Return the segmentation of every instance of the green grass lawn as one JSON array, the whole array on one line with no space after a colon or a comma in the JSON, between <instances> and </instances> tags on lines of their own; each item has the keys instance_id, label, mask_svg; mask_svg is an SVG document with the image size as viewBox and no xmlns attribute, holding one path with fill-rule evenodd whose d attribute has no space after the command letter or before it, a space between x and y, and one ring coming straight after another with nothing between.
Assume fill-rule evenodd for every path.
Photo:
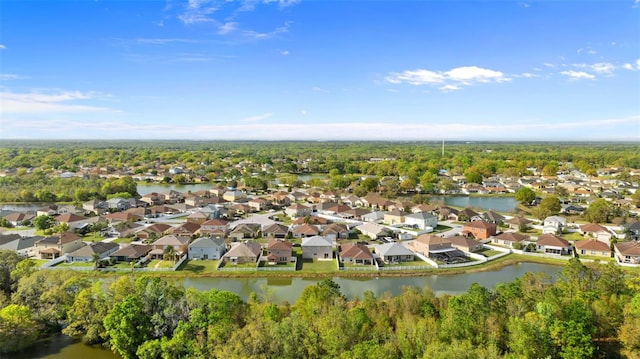
<instances>
[{"instance_id":1,"label":"green grass lawn","mask_svg":"<svg viewBox=\"0 0 640 359\"><path fill-rule=\"evenodd\" d=\"M83 237L82 240L88 242L99 242L103 240L104 239L100 234L96 232L93 232Z\"/></svg>"},{"instance_id":2,"label":"green grass lawn","mask_svg":"<svg viewBox=\"0 0 640 359\"><path fill-rule=\"evenodd\" d=\"M39 267L48 262L49 262L49 260L43 259L38 259L30 258L29 260L34 262L36 267Z\"/></svg>"},{"instance_id":3,"label":"green grass lawn","mask_svg":"<svg viewBox=\"0 0 640 359\"><path fill-rule=\"evenodd\" d=\"M570 233L563 234L560 236L566 240L572 241L583 240L586 238L583 236L578 232L572 232Z\"/></svg>"},{"instance_id":4,"label":"green grass lawn","mask_svg":"<svg viewBox=\"0 0 640 359\"><path fill-rule=\"evenodd\" d=\"M223 262L220 266L220 268L225 268L229 269L238 268L256 268L257 264L258 263L251 263L235 264L227 262Z\"/></svg>"},{"instance_id":5,"label":"green grass lawn","mask_svg":"<svg viewBox=\"0 0 640 359\"><path fill-rule=\"evenodd\" d=\"M175 261L159 260L153 260L145 264L146 269L147 268L170 269L171 268L175 265Z\"/></svg>"},{"instance_id":6,"label":"green grass lawn","mask_svg":"<svg viewBox=\"0 0 640 359\"><path fill-rule=\"evenodd\" d=\"M296 267L296 263L290 263L292 262L286 263L269 264L265 261L261 261L258 263L258 267L273 268L294 268Z\"/></svg>"},{"instance_id":7,"label":"green grass lawn","mask_svg":"<svg viewBox=\"0 0 640 359\"><path fill-rule=\"evenodd\" d=\"M89 267L93 268L94 267L94 263L92 262L73 262L71 263L64 262L57 264L56 267Z\"/></svg>"},{"instance_id":8,"label":"green grass lawn","mask_svg":"<svg viewBox=\"0 0 640 359\"><path fill-rule=\"evenodd\" d=\"M336 260L334 259L330 261L324 261L304 259L298 261L302 263L302 271L309 273L331 273L337 271L337 267Z\"/></svg>"},{"instance_id":9,"label":"green grass lawn","mask_svg":"<svg viewBox=\"0 0 640 359\"><path fill-rule=\"evenodd\" d=\"M191 259L186 261L177 269L181 271L196 273L198 274L207 273L213 273L216 271L219 260L193 260Z\"/></svg>"},{"instance_id":10,"label":"green grass lawn","mask_svg":"<svg viewBox=\"0 0 640 359\"><path fill-rule=\"evenodd\" d=\"M451 229L453 227L451 227L444 225L439 224L434 230L432 233L438 233L447 231Z\"/></svg>"},{"instance_id":11,"label":"green grass lawn","mask_svg":"<svg viewBox=\"0 0 640 359\"><path fill-rule=\"evenodd\" d=\"M579 260L580 259L599 260L597 261L603 262L614 261L615 259L610 257L606 257L593 255L583 255L582 254L578 255Z\"/></svg>"},{"instance_id":12,"label":"green grass lawn","mask_svg":"<svg viewBox=\"0 0 640 359\"><path fill-rule=\"evenodd\" d=\"M118 238L113 241L113 243L131 243L134 239L134 237L125 237L123 238Z\"/></svg>"},{"instance_id":13,"label":"green grass lawn","mask_svg":"<svg viewBox=\"0 0 640 359\"><path fill-rule=\"evenodd\" d=\"M485 248L485 249L480 250L475 252L475 253L480 254L486 257L489 257L502 253L502 252Z\"/></svg>"},{"instance_id":14,"label":"green grass lawn","mask_svg":"<svg viewBox=\"0 0 640 359\"><path fill-rule=\"evenodd\" d=\"M424 261L420 260L415 260L413 261L404 261L402 262L389 264L385 263L383 267L401 267L418 266L422 266L431 268L430 264Z\"/></svg>"}]
</instances>

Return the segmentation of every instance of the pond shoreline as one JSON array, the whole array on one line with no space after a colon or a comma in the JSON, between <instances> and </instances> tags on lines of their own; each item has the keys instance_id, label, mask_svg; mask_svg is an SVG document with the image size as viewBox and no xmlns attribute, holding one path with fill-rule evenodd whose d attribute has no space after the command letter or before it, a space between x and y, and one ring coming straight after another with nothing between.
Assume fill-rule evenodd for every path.
<instances>
[{"instance_id":1,"label":"pond shoreline","mask_svg":"<svg viewBox=\"0 0 640 359\"><path fill-rule=\"evenodd\" d=\"M197 273L180 271L176 272L126 272L127 275L144 276L155 276L165 278L177 279L184 278L311 278L326 278L337 277L346 279L351 278L401 277L423 277L445 275L455 275L498 270L512 265L516 265L522 263L529 263L546 264L560 266L564 266L568 260L550 258L530 257L524 255L510 254L509 256L503 257L491 262L467 267L451 268L437 269L439 268L429 268L424 270L372 271L368 272L344 271L340 271L317 273L313 273L300 271L282 272L230 272L208 273ZM101 273L91 272L98 277L110 277L122 275L118 273L106 272Z\"/></svg>"}]
</instances>

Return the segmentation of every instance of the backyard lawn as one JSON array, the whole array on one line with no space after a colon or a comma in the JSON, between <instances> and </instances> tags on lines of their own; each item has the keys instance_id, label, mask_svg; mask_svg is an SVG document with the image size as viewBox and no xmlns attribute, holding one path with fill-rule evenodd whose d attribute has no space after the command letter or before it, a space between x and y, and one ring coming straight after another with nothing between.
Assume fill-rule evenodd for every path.
<instances>
[{"instance_id":1,"label":"backyard lawn","mask_svg":"<svg viewBox=\"0 0 640 359\"><path fill-rule=\"evenodd\" d=\"M495 250L493 250L486 248L483 249L475 252L475 253L480 254L488 258L489 257L502 253L502 252Z\"/></svg>"},{"instance_id":2,"label":"backyard lawn","mask_svg":"<svg viewBox=\"0 0 640 359\"><path fill-rule=\"evenodd\" d=\"M397 263L393 263L389 264L385 263L382 267L404 267L419 266L423 266L428 268L432 268L430 264L424 261L420 260L415 260L413 261L405 261Z\"/></svg>"},{"instance_id":3,"label":"backyard lawn","mask_svg":"<svg viewBox=\"0 0 640 359\"><path fill-rule=\"evenodd\" d=\"M302 271L310 273L331 273L337 271L337 267L336 260L334 259L330 261L328 260L324 261L316 260L304 259L301 261L302 265Z\"/></svg>"},{"instance_id":4,"label":"backyard lawn","mask_svg":"<svg viewBox=\"0 0 640 359\"><path fill-rule=\"evenodd\" d=\"M147 268L170 269L171 268L176 264L174 261L160 260L153 260L145 264L146 269Z\"/></svg>"},{"instance_id":5,"label":"backyard lawn","mask_svg":"<svg viewBox=\"0 0 640 359\"><path fill-rule=\"evenodd\" d=\"M196 273L200 274L203 273L214 273L216 270L218 264L218 260L186 260L177 270Z\"/></svg>"}]
</instances>

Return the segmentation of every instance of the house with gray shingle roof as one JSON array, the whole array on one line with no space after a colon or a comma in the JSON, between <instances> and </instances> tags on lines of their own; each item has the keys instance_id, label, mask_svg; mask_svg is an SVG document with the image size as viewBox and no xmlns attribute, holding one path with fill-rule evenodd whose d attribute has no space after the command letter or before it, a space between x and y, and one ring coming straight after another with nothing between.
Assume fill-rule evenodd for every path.
<instances>
[{"instance_id":1,"label":"house with gray shingle roof","mask_svg":"<svg viewBox=\"0 0 640 359\"><path fill-rule=\"evenodd\" d=\"M322 236L317 235L302 239L302 259L325 260L333 260L333 247L331 242Z\"/></svg>"},{"instance_id":2,"label":"house with gray shingle roof","mask_svg":"<svg viewBox=\"0 0 640 359\"><path fill-rule=\"evenodd\" d=\"M200 237L193 241L188 247L188 254L190 259L214 260L218 260L225 254L226 250L226 244L224 238Z\"/></svg>"},{"instance_id":3,"label":"house with gray shingle roof","mask_svg":"<svg viewBox=\"0 0 640 359\"><path fill-rule=\"evenodd\" d=\"M375 247L375 251L382 260L386 263L409 262L414 260L414 253L403 245L399 243L384 243L386 244L379 245Z\"/></svg>"},{"instance_id":4,"label":"house with gray shingle roof","mask_svg":"<svg viewBox=\"0 0 640 359\"><path fill-rule=\"evenodd\" d=\"M117 243L109 242L98 242L85 246L71 253L67 254L67 262L89 262L93 261L94 255L98 255L100 259L107 257L119 249L119 245Z\"/></svg>"}]
</instances>

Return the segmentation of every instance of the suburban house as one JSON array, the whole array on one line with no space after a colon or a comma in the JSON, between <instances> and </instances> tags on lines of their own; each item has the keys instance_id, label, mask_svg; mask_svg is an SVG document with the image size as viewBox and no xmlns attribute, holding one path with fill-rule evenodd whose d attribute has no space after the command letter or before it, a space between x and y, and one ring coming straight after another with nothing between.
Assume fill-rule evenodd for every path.
<instances>
[{"instance_id":1,"label":"suburban house","mask_svg":"<svg viewBox=\"0 0 640 359\"><path fill-rule=\"evenodd\" d=\"M164 194L162 194L155 192L151 192L141 196L140 201L144 202L149 206L154 206L161 205L165 203L165 198Z\"/></svg>"},{"instance_id":2,"label":"suburban house","mask_svg":"<svg viewBox=\"0 0 640 359\"><path fill-rule=\"evenodd\" d=\"M313 225L323 225L328 224L328 220L325 218L314 215L310 215L310 216L303 217L299 217L294 220L293 219L292 225L312 224Z\"/></svg>"},{"instance_id":3,"label":"suburban house","mask_svg":"<svg viewBox=\"0 0 640 359\"><path fill-rule=\"evenodd\" d=\"M293 237L298 238L312 237L315 236L319 235L320 231L319 230L316 226L309 224L305 223L297 227L292 230Z\"/></svg>"},{"instance_id":4,"label":"suburban house","mask_svg":"<svg viewBox=\"0 0 640 359\"><path fill-rule=\"evenodd\" d=\"M363 221L365 222L372 223L382 223L385 215L384 212L378 211L374 211L367 214L361 216Z\"/></svg>"},{"instance_id":5,"label":"suburban house","mask_svg":"<svg viewBox=\"0 0 640 359\"><path fill-rule=\"evenodd\" d=\"M267 248L267 259L268 263L289 263L292 258L292 243L285 240L281 240L273 239L268 241Z\"/></svg>"},{"instance_id":6,"label":"suburban house","mask_svg":"<svg viewBox=\"0 0 640 359\"><path fill-rule=\"evenodd\" d=\"M112 253L109 257L117 262L131 262L138 261L147 256L152 249L152 247L148 245L136 244L129 244L125 245L118 250Z\"/></svg>"},{"instance_id":7,"label":"suburban house","mask_svg":"<svg viewBox=\"0 0 640 359\"><path fill-rule=\"evenodd\" d=\"M309 215L311 215L312 211L312 208L302 204L295 203L285 208L285 214L290 217L292 218L299 217L303 217Z\"/></svg>"},{"instance_id":8,"label":"suburban house","mask_svg":"<svg viewBox=\"0 0 640 359\"><path fill-rule=\"evenodd\" d=\"M458 249L464 252L474 252L483 249L483 244L477 240L469 237L461 236L453 236L445 238L450 241L453 247Z\"/></svg>"},{"instance_id":9,"label":"suburban house","mask_svg":"<svg viewBox=\"0 0 640 359\"><path fill-rule=\"evenodd\" d=\"M189 223L194 223L202 225L204 223L209 220L209 214L199 211L197 211L187 216L186 221Z\"/></svg>"},{"instance_id":10,"label":"suburban house","mask_svg":"<svg viewBox=\"0 0 640 359\"><path fill-rule=\"evenodd\" d=\"M465 209L459 211L458 214L458 219L461 221L471 221L475 219L480 219L481 217L478 213L473 210L469 208L465 208Z\"/></svg>"},{"instance_id":11,"label":"suburban house","mask_svg":"<svg viewBox=\"0 0 640 359\"><path fill-rule=\"evenodd\" d=\"M117 212L115 213L111 213L104 216L104 217L109 223L113 224L117 223L126 222L130 223L139 221L143 219L143 217L127 212Z\"/></svg>"},{"instance_id":12,"label":"suburban house","mask_svg":"<svg viewBox=\"0 0 640 359\"><path fill-rule=\"evenodd\" d=\"M271 204L269 201L264 198L257 197L252 199L247 202L247 205L256 211L262 211L270 208Z\"/></svg>"},{"instance_id":13,"label":"suburban house","mask_svg":"<svg viewBox=\"0 0 640 359\"><path fill-rule=\"evenodd\" d=\"M121 238L132 236L139 230L143 227L141 224L130 222L120 222L112 225L111 233L117 233L117 236Z\"/></svg>"},{"instance_id":14,"label":"suburban house","mask_svg":"<svg viewBox=\"0 0 640 359\"><path fill-rule=\"evenodd\" d=\"M53 216L59 214L58 209L58 205L54 204L49 204L44 206L37 209L36 212L36 216L46 215Z\"/></svg>"},{"instance_id":15,"label":"suburban house","mask_svg":"<svg viewBox=\"0 0 640 359\"><path fill-rule=\"evenodd\" d=\"M498 225L499 225L505 222L505 217L497 213L492 210L489 210L483 214L483 218L488 222L491 223Z\"/></svg>"},{"instance_id":16,"label":"suburban house","mask_svg":"<svg viewBox=\"0 0 640 359\"><path fill-rule=\"evenodd\" d=\"M302 259L325 260L333 260L333 250L332 243L328 240L321 236L318 235L310 237L304 238L302 241Z\"/></svg>"},{"instance_id":17,"label":"suburban house","mask_svg":"<svg viewBox=\"0 0 640 359\"><path fill-rule=\"evenodd\" d=\"M545 234L549 233L554 234L558 234L562 233L562 231L566 226L566 220L564 217L556 216L549 216L544 219L543 224L543 228L542 232Z\"/></svg>"},{"instance_id":18,"label":"suburban house","mask_svg":"<svg viewBox=\"0 0 640 359\"><path fill-rule=\"evenodd\" d=\"M40 259L55 259L65 254L70 253L84 246L85 244L79 236L72 232L65 232L48 237L47 237L35 242L36 252Z\"/></svg>"},{"instance_id":19,"label":"suburban house","mask_svg":"<svg viewBox=\"0 0 640 359\"><path fill-rule=\"evenodd\" d=\"M371 213L371 211L367 209L363 208L354 208L350 210L343 213L342 214L342 218L347 218L359 220L363 220L363 216L367 215L367 214Z\"/></svg>"},{"instance_id":20,"label":"suburban house","mask_svg":"<svg viewBox=\"0 0 640 359\"><path fill-rule=\"evenodd\" d=\"M410 262L414 260L414 253L403 245L399 243L386 243L376 246L375 250L377 255L386 263L389 264L403 262Z\"/></svg>"},{"instance_id":21,"label":"suburban house","mask_svg":"<svg viewBox=\"0 0 640 359\"><path fill-rule=\"evenodd\" d=\"M14 226L20 226L36 217L35 216L34 214L29 214L21 212L13 212L9 214L2 217Z\"/></svg>"},{"instance_id":22,"label":"suburban house","mask_svg":"<svg viewBox=\"0 0 640 359\"><path fill-rule=\"evenodd\" d=\"M579 255L587 255L596 256L611 257L611 250L609 244L598 240L585 239L587 240L583 240L575 241L574 244L576 251Z\"/></svg>"},{"instance_id":23,"label":"suburban house","mask_svg":"<svg viewBox=\"0 0 640 359\"><path fill-rule=\"evenodd\" d=\"M229 236L238 240L248 238L256 238L260 236L261 229L261 225L258 223L241 223L234 228L230 233Z\"/></svg>"},{"instance_id":24,"label":"suburban house","mask_svg":"<svg viewBox=\"0 0 640 359\"><path fill-rule=\"evenodd\" d=\"M483 240L495 235L497 227L495 224L483 221L472 221L465 224L462 229L462 233L466 235L470 235L479 240Z\"/></svg>"},{"instance_id":25,"label":"suburban house","mask_svg":"<svg viewBox=\"0 0 640 359\"><path fill-rule=\"evenodd\" d=\"M222 198L230 202L236 202L247 197L245 193L241 191L237 190L227 190L222 196Z\"/></svg>"},{"instance_id":26,"label":"suburban house","mask_svg":"<svg viewBox=\"0 0 640 359\"><path fill-rule=\"evenodd\" d=\"M236 243L222 256L222 260L227 263L238 264L252 263L256 263L260 257L262 253L262 249L260 243L253 241L247 241L245 242Z\"/></svg>"},{"instance_id":27,"label":"suburban house","mask_svg":"<svg viewBox=\"0 0 640 359\"><path fill-rule=\"evenodd\" d=\"M116 211L123 211L128 209L132 207L132 205L130 201L126 199L122 198L113 198L106 201L107 202L107 206L109 210Z\"/></svg>"},{"instance_id":28,"label":"suburban house","mask_svg":"<svg viewBox=\"0 0 640 359\"><path fill-rule=\"evenodd\" d=\"M155 223L141 230L136 233L136 237L142 240L148 240L162 237L172 228L170 225L163 223Z\"/></svg>"},{"instance_id":29,"label":"suburban house","mask_svg":"<svg viewBox=\"0 0 640 359\"><path fill-rule=\"evenodd\" d=\"M529 228L532 222L528 219L521 216L515 216L504 222L505 223L507 224L509 228L515 230L519 230L522 228Z\"/></svg>"},{"instance_id":30,"label":"suburban house","mask_svg":"<svg viewBox=\"0 0 640 359\"><path fill-rule=\"evenodd\" d=\"M456 250L454 249L450 240L438 236L429 234L422 234L412 241L408 243L408 248L415 253L419 253L425 256L429 256L431 252L432 253L436 253L450 251Z\"/></svg>"},{"instance_id":31,"label":"suburban house","mask_svg":"<svg viewBox=\"0 0 640 359\"><path fill-rule=\"evenodd\" d=\"M274 223L272 224L267 226L263 228L262 232L262 236L268 238L278 238L283 239L287 236L289 229L288 227L282 224L278 223Z\"/></svg>"},{"instance_id":32,"label":"suburban house","mask_svg":"<svg viewBox=\"0 0 640 359\"><path fill-rule=\"evenodd\" d=\"M40 236L24 237L18 236L12 240L0 244L0 250L8 250L12 251L16 253L20 256L28 258L34 257L38 254L36 251L35 243L44 238Z\"/></svg>"},{"instance_id":33,"label":"suburban house","mask_svg":"<svg viewBox=\"0 0 640 359\"><path fill-rule=\"evenodd\" d=\"M456 209L448 207L439 207L438 209L439 219L442 220L458 221L459 219L459 211Z\"/></svg>"},{"instance_id":34,"label":"suburban house","mask_svg":"<svg viewBox=\"0 0 640 359\"><path fill-rule=\"evenodd\" d=\"M163 259L164 250L169 247L173 248L174 254L181 255L187 252L189 239L184 237L173 235L167 235L160 238L151 244L152 249L150 253L152 259Z\"/></svg>"},{"instance_id":35,"label":"suburban house","mask_svg":"<svg viewBox=\"0 0 640 359\"><path fill-rule=\"evenodd\" d=\"M340 246L340 252L339 254L341 263L356 264L369 265L373 265L375 260L372 254L367 246L363 244L357 243L351 244L344 244Z\"/></svg>"},{"instance_id":36,"label":"suburban house","mask_svg":"<svg viewBox=\"0 0 640 359\"><path fill-rule=\"evenodd\" d=\"M190 238L198 233L200 229L200 225L196 223L186 222L181 225L177 227L173 227L170 231L170 233L177 236L188 237Z\"/></svg>"},{"instance_id":37,"label":"suburban house","mask_svg":"<svg viewBox=\"0 0 640 359\"><path fill-rule=\"evenodd\" d=\"M593 223L589 223L580 226L580 230L584 237L588 237L607 244L608 245L613 235L607 228L599 224Z\"/></svg>"},{"instance_id":38,"label":"suburban house","mask_svg":"<svg viewBox=\"0 0 640 359\"><path fill-rule=\"evenodd\" d=\"M67 254L67 262L90 262L94 261L94 258L101 259L107 257L119 249L119 245L117 243L109 242L97 242L85 246L71 253Z\"/></svg>"},{"instance_id":39,"label":"suburban house","mask_svg":"<svg viewBox=\"0 0 640 359\"><path fill-rule=\"evenodd\" d=\"M636 240L640 238L640 222L634 222L624 226L628 234L627 235L627 239L632 240Z\"/></svg>"},{"instance_id":40,"label":"suburban house","mask_svg":"<svg viewBox=\"0 0 640 359\"><path fill-rule=\"evenodd\" d=\"M538 251L550 254L567 255L572 252L570 243L564 239L554 234L550 233L546 233L539 236L536 242L537 249Z\"/></svg>"},{"instance_id":41,"label":"suburban house","mask_svg":"<svg viewBox=\"0 0 640 359\"><path fill-rule=\"evenodd\" d=\"M436 216L428 212L419 212L415 213L409 214L404 217L404 223L408 226L414 226L422 230L429 228L429 227L434 229L438 226L438 221Z\"/></svg>"},{"instance_id":42,"label":"suburban house","mask_svg":"<svg viewBox=\"0 0 640 359\"><path fill-rule=\"evenodd\" d=\"M636 264L640 264L640 242L636 241L628 241L624 242L619 242L614 244L615 255L618 261L622 263Z\"/></svg>"},{"instance_id":43,"label":"suburban house","mask_svg":"<svg viewBox=\"0 0 640 359\"><path fill-rule=\"evenodd\" d=\"M364 223L354 228L364 235L374 240L385 237L390 235L390 230L383 226L379 224L373 223Z\"/></svg>"},{"instance_id":44,"label":"suburban house","mask_svg":"<svg viewBox=\"0 0 640 359\"><path fill-rule=\"evenodd\" d=\"M394 210L384 213L383 222L390 225L401 224L405 222L405 217L409 214L403 210L398 209L394 209Z\"/></svg>"},{"instance_id":45,"label":"suburban house","mask_svg":"<svg viewBox=\"0 0 640 359\"><path fill-rule=\"evenodd\" d=\"M326 238L330 240L345 239L349 237L349 230L345 224L337 223L333 223L326 226L322 229L322 235Z\"/></svg>"},{"instance_id":46,"label":"suburban house","mask_svg":"<svg viewBox=\"0 0 640 359\"><path fill-rule=\"evenodd\" d=\"M212 219L205 222L200 225L200 234L205 235L213 235L217 237L225 237L229 228L229 222L225 220L219 219Z\"/></svg>"},{"instance_id":47,"label":"suburban house","mask_svg":"<svg viewBox=\"0 0 640 359\"><path fill-rule=\"evenodd\" d=\"M86 213L93 212L99 215L106 211L107 207L107 203L104 201L98 199L94 199L83 203L82 206Z\"/></svg>"},{"instance_id":48,"label":"suburban house","mask_svg":"<svg viewBox=\"0 0 640 359\"><path fill-rule=\"evenodd\" d=\"M504 246L511 248L516 248L513 246L518 243L524 247L525 241L529 240L530 236L516 232L504 232L502 233L491 237L491 241L492 243Z\"/></svg>"},{"instance_id":49,"label":"suburban house","mask_svg":"<svg viewBox=\"0 0 640 359\"><path fill-rule=\"evenodd\" d=\"M201 237L195 240L190 244L188 246L188 254L190 259L214 260L218 260L225 254L226 250L226 244L224 238Z\"/></svg>"}]
</instances>

